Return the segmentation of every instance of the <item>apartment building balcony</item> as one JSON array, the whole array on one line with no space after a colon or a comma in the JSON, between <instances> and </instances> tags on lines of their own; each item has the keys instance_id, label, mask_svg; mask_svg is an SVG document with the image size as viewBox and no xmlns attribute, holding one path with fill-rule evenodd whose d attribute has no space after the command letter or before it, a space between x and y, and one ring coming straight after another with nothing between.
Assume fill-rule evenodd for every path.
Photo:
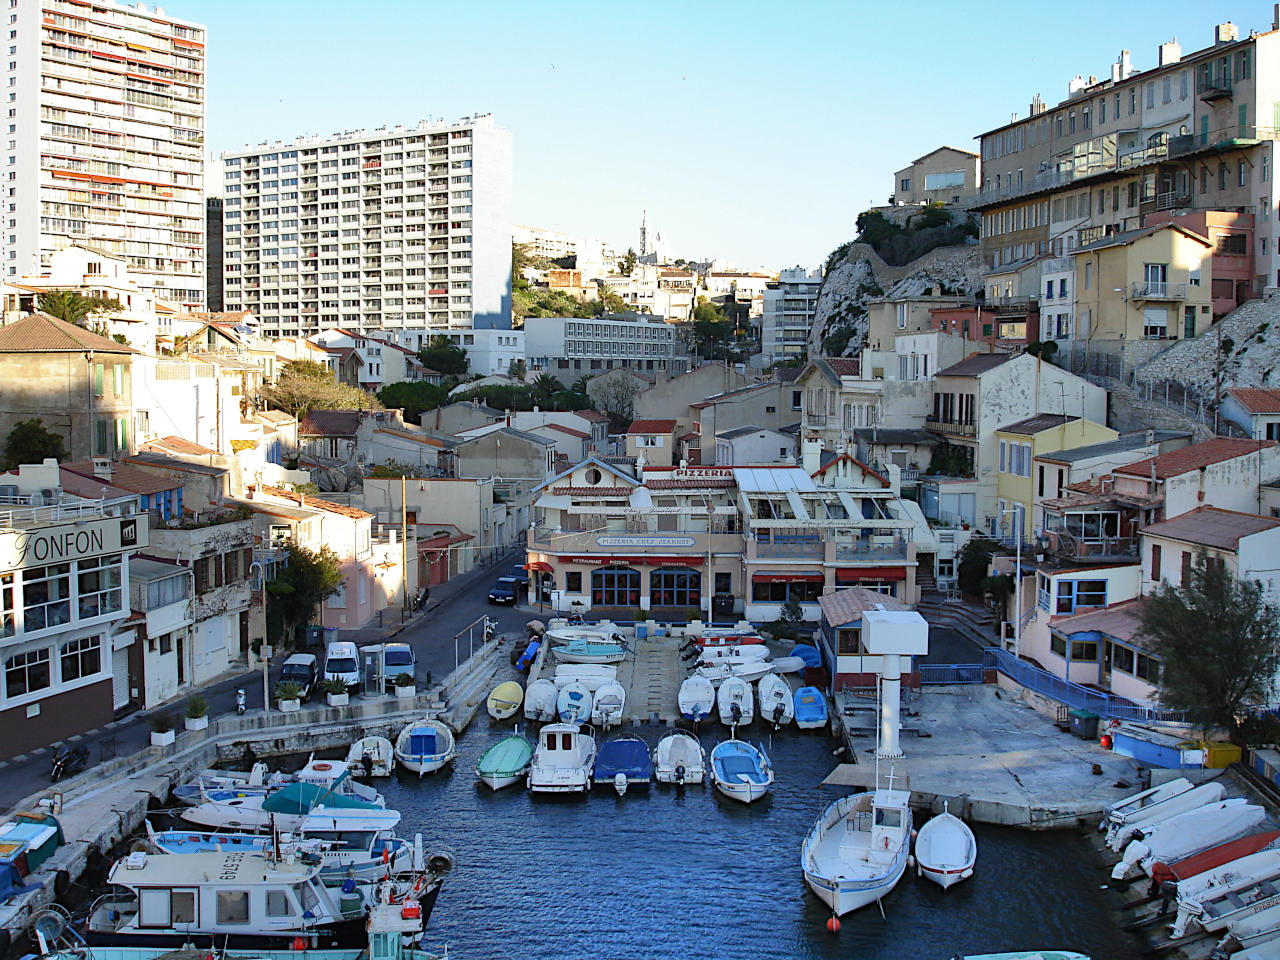
<instances>
[{"instance_id":1,"label":"apartment building balcony","mask_svg":"<svg viewBox=\"0 0 1280 960\"><path fill-rule=\"evenodd\" d=\"M925 423L926 429L943 436L976 439L976 425L972 423L962 423L953 421L939 420L931 417L926 419Z\"/></svg>"},{"instance_id":2,"label":"apartment building balcony","mask_svg":"<svg viewBox=\"0 0 1280 960\"><path fill-rule=\"evenodd\" d=\"M1199 100L1206 102L1213 102L1218 100L1231 98L1233 94L1233 82L1229 76L1217 75L1200 81Z\"/></svg>"},{"instance_id":3,"label":"apartment building balcony","mask_svg":"<svg viewBox=\"0 0 1280 960\"><path fill-rule=\"evenodd\" d=\"M896 534L873 536L848 542L837 541L835 547L835 562L840 563L902 563L909 559L909 540L904 536Z\"/></svg>"},{"instance_id":4,"label":"apartment building balcony","mask_svg":"<svg viewBox=\"0 0 1280 960\"><path fill-rule=\"evenodd\" d=\"M1136 537L1108 536L1083 537L1061 530L1057 531L1046 531L1041 538L1044 550L1055 558L1071 562L1104 563L1136 562L1139 558L1139 547Z\"/></svg>"},{"instance_id":5,"label":"apartment building balcony","mask_svg":"<svg viewBox=\"0 0 1280 960\"><path fill-rule=\"evenodd\" d=\"M1023 296L1010 296L986 301L987 309L992 310L998 315L1024 316L1030 313L1036 302L1035 298Z\"/></svg>"},{"instance_id":6,"label":"apartment building balcony","mask_svg":"<svg viewBox=\"0 0 1280 960\"><path fill-rule=\"evenodd\" d=\"M828 416L824 414L810 413L806 413L804 417L804 427L810 427L823 428L827 426L828 420ZM835 418L830 418L834 422Z\"/></svg>"},{"instance_id":7,"label":"apartment building balcony","mask_svg":"<svg viewBox=\"0 0 1280 960\"><path fill-rule=\"evenodd\" d=\"M1147 281L1132 283L1131 296L1132 300L1158 301L1180 301L1186 299L1187 284L1183 283L1178 284L1159 281Z\"/></svg>"},{"instance_id":8,"label":"apartment building balcony","mask_svg":"<svg viewBox=\"0 0 1280 960\"><path fill-rule=\"evenodd\" d=\"M1192 201L1192 195L1189 189L1178 189L1155 194L1154 200L1155 210L1160 211L1169 210L1189 206Z\"/></svg>"},{"instance_id":9,"label":"apartment building balcony","mask_svg":"<svg viewBox=\"0 0 1280 960\"><path fill-rule=\"evenodd\" d=\"M748 550L748 559L800 559L821 561L825 559L826 551L826 542L818 535L781 535L758 530L754 537L749 539L752 548Z\"/></svg>"},{"instance_id":10,"label":"apartment building balcony","mask_svg":"<svg viewBox=\"0 0 1280 960\"><path fill-rule=\"evenodd\" d=\"M576 553L602 554L601 563L606 564L610 556L644 557L650 555L664 556L679 555L705 556L708 551L719 554L741 554L743 546L743 534L736 532L717 532L709 535L705 529L686 529L653 530L619 522L604 528L596 528L588 531L568 530L536 524L528 530L527 543L530 549L566 554Z\"/></svg>"}]
</instances>

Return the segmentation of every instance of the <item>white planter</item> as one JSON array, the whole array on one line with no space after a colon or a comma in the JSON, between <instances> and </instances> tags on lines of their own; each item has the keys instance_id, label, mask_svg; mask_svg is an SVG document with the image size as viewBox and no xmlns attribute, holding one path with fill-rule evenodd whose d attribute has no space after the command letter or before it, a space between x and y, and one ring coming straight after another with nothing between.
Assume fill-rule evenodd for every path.
<instances>
[{"instance_id":1,"label":"white planter","mask_svg":"<svg viewBox=\"0 0 1280 960\"><path fill-rule=\"evenodd\" d=\"M328 706L333 707L339 707L348 705L349 701L349 694L344 692L340 694L328 693L326 695Z\"/></svg>"},{"instance_id":2,"label":"white planter","mask_svg":"<svg viewBox=\"0 0 1280 960\"><path fill-rule=\"evenodd\" d=\"M207 715L195 718L189 717L185 718L185 730L192 731L207 729L209 722L209 717Z\"/></svg>"},{"instance_id":3,"label":"white planter","mask_svg":"<svg viewBox=\"0 0 1280 960\"><path fill-rule=\"evenodd\" d=\"M176 731L171 730L163 732L152 731L150 735L150 741L152 746L161 747L171 745L175 742L176 736Z\"/></svg>"},{"instance_id":4,"label":"white planter","mask_svg":"<svg viewBox=\"0 0 1280 960\"><path fill-rule=\"evenodd\" d=\"M410 699L415 697L417 692L415 686L394 686L396 699Z\"/></svg>"},{"instance_id":5,"label":"white planter","mask_svg":"<svg viewBox=\"0 0 1280 960\"><path fill-rule=\"evenodd\" d=\"M292 712L300 710L301 703L299 699L293 699L289 700L278 700L278 709L282 712Z\"/></svg>"}]
</instances>

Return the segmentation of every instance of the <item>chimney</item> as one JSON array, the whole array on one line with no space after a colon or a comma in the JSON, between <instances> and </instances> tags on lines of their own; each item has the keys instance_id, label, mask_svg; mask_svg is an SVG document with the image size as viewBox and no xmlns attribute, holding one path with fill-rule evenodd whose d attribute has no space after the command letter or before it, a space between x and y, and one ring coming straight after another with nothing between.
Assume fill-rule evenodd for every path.
<instances>
[{"instance_id":1,"label":"chimney","mask_svg":"<svg viewBox=\"0 0 1280 960\"><path fill-rule=\"evenodd\" d=\"M941 297L941 286L938 284L934 284L931 288L931 296L936 297Z\"/></svg>"},{"instance_id":2,"label":"chimney","mask_svg":"<svg viewBox=\"0 0 1280 960\"><path fill-rule=\"evenodd\" d=\"M1280 31L1280 3L1276 3L1273 8L1273 16L1272 31Z\"/></svg>"},{"instance_id":3,"label":"chimney","mask_svg":"<svg viewBox=\"0 0 1280 960\"><path fill-rule=\"evenodd\" d=\"M112 460L108 457L95 457L93 460L93 474L95 478L109 482L113 476L114 468Z\"/></svg>"},{"instance_id":4,"label":"chimney","mask_svg":"<svg viewBox=\"0 0 1280 960\"><path fill-rule=\"evenodd\" d=\"M1238 29L1232 22L1229 21L1215 26L1215 45L1230 43L1234 42L1239 39Z\"/></svg>"},{"instance_id":5,"label":"chimney","mask_svg":"<svg viewBox=\"0 0 1280 960\"><path fill-rule=\"evenodd\" d=\"M1147 429L1145 435L1145 443L1148 445L1154 444L1155 440L1155 435L1153 429Z\"/></svg>"},{"instance_id":6,"label":"chimney","mask_svg":"<svg viewBox=\"0 0 1280 960\"><path fill-rule=\"evenodd\" d=\"M815 437L801 439L801 464L805 472L811 475L817 472L821 467L821 455L823 447L821 440Z\"/></svg>"},{"instance_id":7,"label":"chimney","mask_svg":"<svg viewBox=\"0 0 1280 960\"><path fill-rule=\"evenodd\" d=\"M1127 79L1133 72L1129 50L1125 49L1121 51L1117 61L1112 65L1111 78L1113 82L1117 82Z\"/></svg>"},{"instance_id":8,"label":"chimney","mask_svg":"<svg viewBox=\"0 0 1280 960\"><path fill-rule=\"evenodd\" d=\"M1158 48L1158 66L1162 67L1180 62L1182 53L1181 47L1175 37L1173 40L1161 44Z\"/></svg>"},{"instance_id":9,"label":"chimney","mask_svg":"<svg viewBox=\"0 0 1280 960\"><path fill-rule=\"evenodd\" d=\"M1085 88L1086 84L1082 76L1077 75L1069 82L1068 89L1069 96L1074 96Z\"/></svg>"},{"instance_id":10,"label":"chimney","mask_svg":"<svg viewBox=\"0 0 1280 960\"><path fill-rule=\"evenodd\" d=\"M1038 93L1033 96L1029 106L1029 116L1034 117L1045 112L1046 107L1040 94Z\"/></svg>"}]
</instances>

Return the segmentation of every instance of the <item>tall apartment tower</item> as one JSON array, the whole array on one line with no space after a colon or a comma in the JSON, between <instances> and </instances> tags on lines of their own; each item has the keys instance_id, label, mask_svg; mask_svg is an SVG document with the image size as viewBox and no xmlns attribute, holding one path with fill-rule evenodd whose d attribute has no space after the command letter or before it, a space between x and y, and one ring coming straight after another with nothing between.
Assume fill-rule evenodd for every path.
<instances>
[{"instance_id":1,"label":"tall apartment tower","mask_svg":"<svg viewBox=\"0 0 1280 960\"><path fill-rule=\"evenodd\" d=\"M40 272L52 252L73 244L88 244L127 258L130 270L144 289L158 297L198 311L205 305L205 254L204 151L206 67L206 27L139 4L131 7L111 0L10 0L8 7L7 131L1 201L5 206L0 234L0 278L9 279Z\"/></svg>"},{"instance_id":2,"label":"tall apartment tower","mask_svg":"<svg viewBox=\"0 0 1280 960\"><path fill-rule=\"evenodd\" d=\"M378 329L403 346L416 347L427 333L452 328L511 329L511 134L496 127L490 114L449 123L429 122L263 144L224 154L224 308L253 311L267 337L305 336L327 327Z\"/></svg>"}]
</instances>

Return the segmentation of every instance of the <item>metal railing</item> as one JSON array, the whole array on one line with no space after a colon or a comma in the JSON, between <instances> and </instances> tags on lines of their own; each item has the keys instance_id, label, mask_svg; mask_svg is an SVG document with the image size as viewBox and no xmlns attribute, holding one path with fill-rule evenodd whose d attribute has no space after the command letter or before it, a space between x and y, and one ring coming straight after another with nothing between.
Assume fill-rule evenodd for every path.
<instances>
[{"instance_id":1,"label":"metal railing","mask_svg":"<svg viewBox=\"0 0 1280 960\"><path fill-rule=\"evenodd\" d=\"M985 682L985 675L987 668L983 664L918 664L917 669L921 684L980 684Z\"/></svg>"},{"instance_id":2,"label":"metal railing","mask_svg":"<svg viewBox=\"0 0 1280 960\"><path fill-rule=\"evenodd\" d=\"M1182 300L1186 298L1187 283L1175 284L1162 281L1147 281L1132 283L1132 295L1133 299L1159 300Z\"/></svg>"},{"instance_id":3,"label":"metal railing","mask_svg":"<svg viewBox=\"0 0 1280 960\"><path fill-rule=\"evenodd\" d=\"M794 539L784 540L772 539L765 541L756 539L756 557L761 558L795 558L821 560L825 554L825 544L819 537L809 539Z\"/></svg>"},{"instance_id":4,"label":"metal railing","mask_svg":"<svg viewBox=\"0 0 1280 960\"><path fill-rule=\"evenodd\" d=\"M875 542L871 540L860 540L850 543L838 542L835 549L835 558L837 562L896 561L906 561L908 552L908 541L904 538L895 536L888 542Z\"/></svg>"},{"instance_id":5,"label":"metal railing","mask_svg":"<svg viewBox=\"0 0 1280 960\"><path fill-rule=\"evenodd\" d=\"M133 495L113 498L86 499L59 492L54 493L55 502L43 502L49 498L39 494L0 498L0 527L11 527L17 524L51 523L63 520L109 515L120 516L138 513L138 498Z\"/></svg>"},{"instance_id":6,"label":"metal railing","mask_svg":"<svg viewBox=\"0 0 1280 960\"><path fill-rule=\"evenodd\" d=\"M976 437L976 425L971 423L962 423L939 420L931 417L926 419L926 428L937 433L950 436Z\"/></svg>"}]
</instances>

